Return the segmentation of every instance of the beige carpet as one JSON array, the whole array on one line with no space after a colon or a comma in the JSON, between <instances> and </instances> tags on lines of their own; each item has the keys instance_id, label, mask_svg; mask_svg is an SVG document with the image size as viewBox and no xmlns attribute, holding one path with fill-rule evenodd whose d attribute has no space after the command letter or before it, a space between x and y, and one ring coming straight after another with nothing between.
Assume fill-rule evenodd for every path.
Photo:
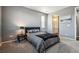
<instances>
[{"instance_id":1,"label":"beige carpet","mask_svg":"<svg viewBox=\"0 0 79 59\"><path fill-rule=\"evenodd\" d=\"M21 43L15 42L11 42L2 44L2 46L0 48L0 52L3 53L36 53L37 52L32 45L33 44L31 44L27 41L22 41Z\"/></svg>"},{"instance_id":2,"label":"beige carpet","mask_svg":"<svg viewBox=\"0 0 79 59\"><path fill-rule=\"evenodd\" d=\"M3 44L0 48L0 53L37 53L37 52L33 46L32 47L32 43L31 45L28 41L22 41L21 43L13 42ZM62 40L61 42L53 46L46 50L48 51L45 52L50 53L75 53L79 52L79 50L77 50L71 46L67 44L65 44Z\"/></svg>"}]
</instances>

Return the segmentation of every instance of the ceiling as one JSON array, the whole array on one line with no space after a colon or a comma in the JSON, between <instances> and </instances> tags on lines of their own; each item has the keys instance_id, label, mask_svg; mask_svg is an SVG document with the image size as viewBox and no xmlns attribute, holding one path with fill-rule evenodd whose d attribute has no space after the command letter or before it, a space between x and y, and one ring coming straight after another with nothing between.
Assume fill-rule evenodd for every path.
<instances>
[{"instance_id":1,"label":"ceiling","mask_svg":"<svg viewBox=\"0 0 79 59\"><path fill-rule=\"evenodd\" d=\"M64 8L67 8L69 6L24 6L26 7L33 10L39 11L44 13L48 13L46 14L50 13L60 10Z\"/></svg>"}]
</instances>

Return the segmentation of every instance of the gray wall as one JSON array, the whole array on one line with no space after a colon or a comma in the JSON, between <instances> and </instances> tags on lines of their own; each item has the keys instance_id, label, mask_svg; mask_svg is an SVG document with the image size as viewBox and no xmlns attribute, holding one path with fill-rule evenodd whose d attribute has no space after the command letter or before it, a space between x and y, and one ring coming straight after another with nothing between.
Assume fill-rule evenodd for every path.
<instances>
[{"instance_id":1,"label":"gray wall","mask_svg":"<svg viewBox=\"0 0 79 59\"><path fill-rule=\"evenodd\" d=\"M2 7L2 23L3 21L2 28L3 31L2 32L2 37L3 37L2 41L5 41L13 39L14 38L10 38L10 35L15 35L17 29L18 31L19 27L20 26L24 26L31 27L35 26L33 27L37 26L36 27L40 26L41 28L41 16L44 15L47 17L47 15L33 10L31 10L21 6L15 6L17 7L13 6L4 6L6 7Z\"/></svg>"},{"instance_id":2,"label":"gray wall","mask_svg":"<svg viewBox=\"0 0 79 59\"><path fill-rule=\"evenodd\" d=\"M70 24L70 28L69 26L68 28L66 23L65 25L60 22L59 25L59 33L62 37L63 36L69 37L74 39L75 37L75 26L73 25L75 25L74 21L75 23L74 18L74 7L68 7L66 8L65 8L56 12L52 13L52 17L54 15L58 15L60 17L58 18L62 18L64 16L71 15L72 19L71 23ZM51 29L50 27L49 29ZM51 21L50 20L50 22L51 22ZM60 20L60 19L59 19L59 20Z\"/></svg>"},{"instance_id":3,"label":"gray wall","mask_svg":"<svg viewBox=\"0 0 79 59\"><path fill-rule=\"evenodd\" d=\"M1 41L1 5L0 7L0 43Z\"/></svg>"}]
</instances>

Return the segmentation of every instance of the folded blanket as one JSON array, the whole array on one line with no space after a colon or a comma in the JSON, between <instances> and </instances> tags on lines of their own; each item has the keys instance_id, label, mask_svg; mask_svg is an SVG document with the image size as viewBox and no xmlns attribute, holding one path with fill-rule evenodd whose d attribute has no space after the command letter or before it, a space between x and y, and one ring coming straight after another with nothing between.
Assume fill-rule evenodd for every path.
<instances>
[{"instance_id":1,"label":"folded blanket","mask_svg":"<svg viewBox=\"0 0 79 59\"><path fill-rule=\"evenodd\" d=\"M58 37L58 35L54 34L47 33L45 34L35 35L41 38L45 41L50 38Z\"/></svg>"}]
</instances>

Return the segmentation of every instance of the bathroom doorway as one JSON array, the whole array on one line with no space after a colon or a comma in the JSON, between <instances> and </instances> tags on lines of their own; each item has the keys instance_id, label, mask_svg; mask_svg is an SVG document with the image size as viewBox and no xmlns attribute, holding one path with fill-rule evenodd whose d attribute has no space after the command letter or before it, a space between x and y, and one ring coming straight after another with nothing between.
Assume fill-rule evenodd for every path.
<instances>
[{"instance_id":1,"label":"bathroom doorway","mask_svg":"<svg viewBox=\"0 0 79 59\"><path fill-rule=\"evenodd\" d=\"M59 16L52 16L52 21L53 29L53 33L59 35Z\"/></svg>"}]
</instances>

